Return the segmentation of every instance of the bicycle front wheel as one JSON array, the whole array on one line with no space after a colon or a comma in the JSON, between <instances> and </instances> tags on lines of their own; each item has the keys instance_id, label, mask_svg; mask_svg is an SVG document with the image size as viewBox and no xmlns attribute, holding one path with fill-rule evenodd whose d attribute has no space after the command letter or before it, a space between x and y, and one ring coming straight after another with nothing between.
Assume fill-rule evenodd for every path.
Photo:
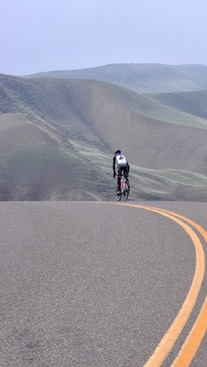
<instances>
[{"instance_id":1,"label":"bicycle front wheel","mask_svg":"<svg viewBox=\"0 0 207 367\"><path fill-rule=\"evenodd\" d=\"M121 201L122 197L123 194L121 193L119 194L117 194L117 201Z\"/></svg>"}]
</instances>

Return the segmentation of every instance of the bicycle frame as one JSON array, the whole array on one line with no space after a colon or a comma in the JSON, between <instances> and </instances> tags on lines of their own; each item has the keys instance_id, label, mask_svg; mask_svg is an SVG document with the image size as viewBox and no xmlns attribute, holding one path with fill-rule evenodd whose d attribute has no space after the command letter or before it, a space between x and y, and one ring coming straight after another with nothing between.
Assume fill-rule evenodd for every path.
<instances>
[{"instance_id":1,"label":"bicycle frame","mask_svg":"<svg viewBox=\"0 0 207 367\"><path fill-rule=\"evenodd\" d=\"M129 192L130 191L129 186L129 182L122 174L121 179L121 181L120 185L121 193L117 195L117 199L118 201L122 200L122 197L125 201L128 200Z\"/></svg>"}]
</instances>

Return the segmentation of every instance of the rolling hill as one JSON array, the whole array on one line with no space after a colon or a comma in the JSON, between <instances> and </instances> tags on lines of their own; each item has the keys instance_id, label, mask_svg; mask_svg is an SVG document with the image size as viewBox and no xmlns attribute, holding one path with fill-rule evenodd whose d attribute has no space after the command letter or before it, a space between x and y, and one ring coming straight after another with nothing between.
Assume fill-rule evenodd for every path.
<instances>
[{"instance_id":1,"label":"rolling hill","mask_svg":"<svg viewBox=\"0 0 207 367\"><path fill-rule=\"evenodd\" d=\"M112 177L112 155L115 149L121 148L128 157L131 167L131 199L182 200L207 201L207 153L205 147L207 135L206 102L207 91L160 93L151 93L150 88L147 93L138 93L129 88L104 81L61 78L23 78L0 74L0 163L1 167L0 180L0 200L110 200L114 199L115 183Z\"/></svg>"}]
</instances>

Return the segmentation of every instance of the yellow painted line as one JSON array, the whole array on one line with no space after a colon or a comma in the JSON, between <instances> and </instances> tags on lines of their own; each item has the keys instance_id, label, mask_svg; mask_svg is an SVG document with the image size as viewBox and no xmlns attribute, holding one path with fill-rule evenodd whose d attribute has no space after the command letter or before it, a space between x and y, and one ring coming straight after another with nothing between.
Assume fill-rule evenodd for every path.
<instances>
[{"instance_id":1,"label":"yellow painted line","mask_svg":"<svg viewBox=\"0 0 207 367\"><path fill-rule=\"evenodd\" d=\"M203 248L200 242L194 241L196 237L195 232L193 238L190 233L186 229L183 222L177 221L176 218L182 219L198 230L207 243L207 233L202 227L192 220L177 213L163 209L141 205L137 205L125 203L121 205L132 206L152 211L168 217L175 221L183 227L185 231L189 234L192 239L195 246L196 254L196 268L193 281L187 297L181 309L173 323L168 331L163 338L153 354L144 367L152 367L152 366L156 367L160 366L166 358L172 348L167 353L163 358L159 359L159 352L161 356L161 353L166 351L165 339L173 336L173 324L176 325L176 319L179 323L179 315L182 316L181 310L185 311L184 310L184 306L187 306L187 300L193 287L193 283L196 283L196 276L197 268L199 263L198 260L203 263L204 271L205 273L205 260L204 253L202 256ZM207 296L195 323L192 328L178 355L171 366L172 367L187 367L189 366L197 351L207 330ZM172 347L175 342L183 328L181 321L179 332L173 343ZM200 274L200 281L204 277ZM185 325L190 314L189 315L184 323ZM200 288L196 290L198 294L200 289ZM191 229L188 225L187 227ZM191 309L190 313L193 311ZM174 337L176 336L175 332ZM195 302L197 298L196 296Z\"/></svg>"},{"instance_id":2,"label":"yellow painted line","mask_svg":"<svg viewBox=\"0 0 207 367\"><path fill-rule=\"evenodd\" d=\"M188 367L195 355L207 331L207 297L206 297L196 321L193 326L177 357L174 361L171 367L184 367L182 366ZM199 225L188 218L181 215L173 212L173 215L183 219L189 223L193 226L198 230L207 243L207 232ZM165 213L170 211L164 210Z\"/></svg>"},{"instance_id":3,"label":"yellow painted line","mask_svg":"<svg viewBox=\"0 0 207 367\"><path fill-rule=\"evenodd\" d=\"M180 217L186 221L187 218L180 216L176 213L168 211L165 211L159 208L149 207L144 205L128 204L122 204L155 212L171 219L179 224L188 234L192 240L195 247L196 257L196 262L194 275L192 283L186 298L177 316L157 347L152 355L143 367L157 367L161 366L163 362L166 358L170 352L180 334L188 319L192 311L198 296L202 283L205 271L205 260L203 248L201 243L198 237L191 227L177 217ZM188 220L194 227L198 228L198 225L192 221ZM186 366L185 363L182 367Z\"/></svg>"},{"instance_id":4,"label":"yellow painted line","mask_svg":"<svg viewBox=\"0 0 207 367\"><path fill-rule=\"evenodd\" d=\"M160 212L165 212L170 214L183 220L187 222L197 229L203 237L207 243L207 234L206 230L202 229L204 228L198 224L190 219L175 212L169 211L165 209L156 208L156 209L162 211ZM154 209L154 207L151 208Z\"/></svg>"},{"instance_id":5,"label":"yellow painted line","mask_svg":"<svg viewBox=\"0 0 207 367\"><path fill-rule=\"evenodd\" d=\"M196 321L191 330L179 353L177 357L171 366L172 367L184 367L182 366L188 367L195 355L207 331L207 297L206 297ZM183 219L189 223L193 226L198 230L207 243L207 232L199 225L188 218L184 217L176 213L172 213L176 216ZM167 209L163 211L168 212Z\"/></svg>"},{"instance_id":6,"label":"yellow painted line","mask_svg":"<svg viewBox=\"0 0 207 367\"><path fill-rule=\"evenodd\" d=\"M206 297L200 313L193 327L181 349L177 357L171 366L172 367L187 367L189 366L197 351L207 330L207 297Z\"/></svg>"}]
</instances>

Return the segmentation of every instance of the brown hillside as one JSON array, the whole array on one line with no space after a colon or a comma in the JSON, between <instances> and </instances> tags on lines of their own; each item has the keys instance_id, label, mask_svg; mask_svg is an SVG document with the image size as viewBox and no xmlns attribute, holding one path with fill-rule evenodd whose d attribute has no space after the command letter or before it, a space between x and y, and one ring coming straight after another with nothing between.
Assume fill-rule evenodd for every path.
<instances>
[{"instance_id":1,"label":"brown hillside","mask_svg":"<svg viewBox=\"0 0 207 367\"><path fill-rule=\"evenodd\" d=\"M183 199L190 197L191 186L195 192L195 187L200 179L206 184L205 177L196 175L205 175L207 171L206 166L207 154L205 148L205 144L207 136L206 120L176 110L175 116L172 107L163 106L160 101L153 100L150 96L138 94L127 89L108 83L89 80L39 79L30 79L16 78L2 75L0 79L1 98L0 103L1 118L10 113L23 113L27 118L27 130L30 125L31 136L33 136L32 128L44 135L44 139L47 143L47 149L53 145L81 162L89 173L87 180L85 172L79 183L78 190L86 182L86 192L93 193L95 198L108 197L107 189L110 185L111 176L111 157L115 148L121 148L126 154L132 166L132 187L137 196L142 195L143 187L147 189L143 197L149 193L149 197L176 199L180 188ZM62 177L55 167L53 176L48 175L50 183L54 181L57 191L61 187ZM43 180L40 175L38 199L46 198L46 194L40 185ZM14 121L8 135L15 137L16 124ZM65 185L60 189L61 193L65 192L69 178L65 177ZM175 175L165 174L165 170L172 170L180 173ZM13 166L8 174L9 178L12 171L16 179L18 175ZM19 154L19 161L24 162L24 167L29 163ZM45 163L46 167L56 160L50 155L50 160ZM35 141L35 149L40 150L37 141L42 141L37 137ZM64 194L58 193L57 198L65 198ZM106 178L106 187L102 188L101 184ZM24 123L21 129L21 134L26 131ZM90 172L94 172L95 179L91 180ZM2 131L0 130L2 140L6 140ZM41 172L45 171L45 167L38 167ZM28 141L25 137L23 146L27 145ZM3 152L8 152L5 144ZM187 175L186 171L190 172L190 179ZM68 171L64 166L62 172ZM60 175L59 181L54 179ZM191 178L195 173L197 178ZM25 178L29 173L25 171ZM74 178L78 175L75 171ZM52 198L53 186L50 197ZM113 189L114 182L111 185Z\"/></svg>"},{"instance_id":2,"label":"brown hillside","mask_svg":"<svg viewBox=\"0 0 207 367\"><path fill-rule=\"evenodd\" d=\"M45 130L34 124L34 120L30 120L24 113L0 114L0 165L1 169L0 178L0 200L6 201L11 200L92 200L108 199L105 194L105 185L108 179L90 164L76 156L71 148L70 144L64 144L64 150L62 140L48 130Z\"/></svg>"},{"instance_id":3,"label":"brown hillside","mask_svg":"<svg viewBox=\"0 0 207 367\"><path fill-rule=\"evenodd\" d=\"M170 123L145 116L139 111L145 103L147 108L148 98L128 90L106 83L91 81L73 80L35 79L6 78L6 87L10 98L6 112L27 112L44 119L55 127L71 141L80 142L91 145L107 153L112 153L116 147L120 146L127 154L132 164L158 169L169 168L185 169L202 173L206 173L205 162L205 142L207 130ZM1 110L6 109L4 104L0 106Z\"/></svg>"}]
</instances>

